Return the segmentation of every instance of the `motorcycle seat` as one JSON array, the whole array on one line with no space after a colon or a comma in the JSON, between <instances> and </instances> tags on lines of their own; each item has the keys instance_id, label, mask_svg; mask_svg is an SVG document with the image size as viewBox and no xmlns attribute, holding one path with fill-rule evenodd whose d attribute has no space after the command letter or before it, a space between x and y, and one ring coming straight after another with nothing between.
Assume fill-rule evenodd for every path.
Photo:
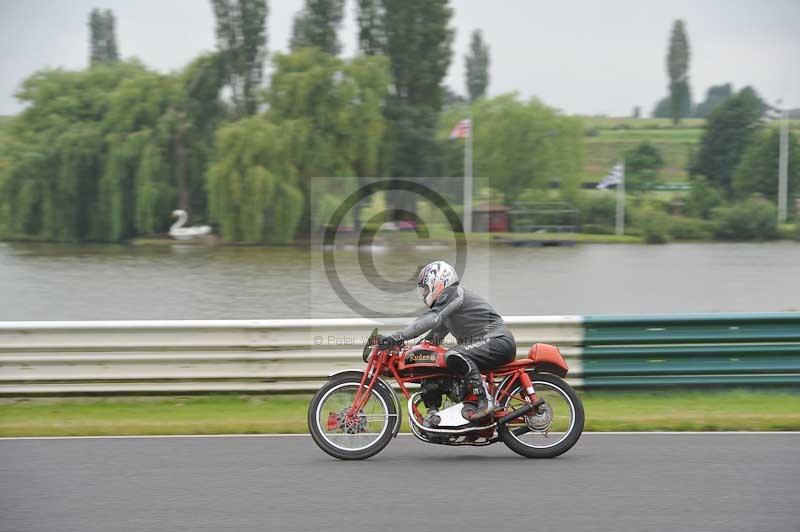
<instances>
[{"instance_id":1,"label":"motorcycle seat","mask_svg":"<svg viewBox=\"0 0 800 532\"><path fill-rule=\"evenodd\" d=\"M534 362L531 358L525 358L523 359L518 359L508 363L495 369L495 371L510 370L517 369L521 367L533 366Z\"/></svg>"}]
</instances>

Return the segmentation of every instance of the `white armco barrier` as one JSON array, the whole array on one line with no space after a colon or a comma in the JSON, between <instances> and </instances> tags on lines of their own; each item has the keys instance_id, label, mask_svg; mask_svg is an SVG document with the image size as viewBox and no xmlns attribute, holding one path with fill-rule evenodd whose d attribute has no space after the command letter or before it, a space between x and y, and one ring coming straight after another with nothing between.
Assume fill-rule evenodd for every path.
<instances>
[{"instance_id":1,"label":"white armco barrier","mask_svg":"<svg viewBox=\"0 0 800 532\"><path fill-rule=\"evenodd\" d=\"M378 327L383 332L393 332L410 320L355 319L280 320L13 322L0 322L0 395L175 394L224 392L259 393L304 392L317 389L330 373L342 369L363 367L361 350L373 328ZM538 342L552 343L560 347L570 367L569 379L573 385L581 386L580 345L583 337L582 316L559 316L539 317L513 316L505 318L517 340L519 357L524 357L532 344Z\"/></svg>"}]
</instances>

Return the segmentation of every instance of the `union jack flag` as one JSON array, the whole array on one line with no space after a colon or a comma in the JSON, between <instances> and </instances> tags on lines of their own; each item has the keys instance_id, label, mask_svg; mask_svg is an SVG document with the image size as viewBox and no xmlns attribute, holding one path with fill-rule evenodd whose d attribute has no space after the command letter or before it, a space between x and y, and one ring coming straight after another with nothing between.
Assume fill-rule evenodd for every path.
<instances>
[{"instance_id":1,"label":"union jack flag","mask_svg":"<svg viewBox=\"0 0 800 532\"><path fill-rule=\"evenodd\" d=\"M469 138L471 135L471 119L463 119L453 128L449 136L449 139Z\"/></svg>"}]
</instances>

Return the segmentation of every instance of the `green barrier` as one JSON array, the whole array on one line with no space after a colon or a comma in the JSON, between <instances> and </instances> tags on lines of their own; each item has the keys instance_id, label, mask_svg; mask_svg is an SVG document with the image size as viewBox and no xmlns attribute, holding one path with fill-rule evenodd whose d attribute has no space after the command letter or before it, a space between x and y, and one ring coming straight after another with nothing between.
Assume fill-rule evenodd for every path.
<instances>
[{"instance_id":1,"label":"green barrier","mask_svg":"<svg viewBox=\"0 0 800 532\"><path fill-rule=\"evenodd\" d=\"M800 386L800 313L780 313L776 314L717 314L630 316L588 316L584 318L583 373L585 388L612 388L678 386Z\"/></svg>"}]
</instances>

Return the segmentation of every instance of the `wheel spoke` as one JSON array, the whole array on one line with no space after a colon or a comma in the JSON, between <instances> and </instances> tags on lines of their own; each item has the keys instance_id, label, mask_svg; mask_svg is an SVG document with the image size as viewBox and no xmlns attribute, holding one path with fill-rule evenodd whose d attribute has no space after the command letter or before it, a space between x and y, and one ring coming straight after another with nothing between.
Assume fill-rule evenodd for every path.
<instances>
[{"instance_id":1,"label":"wheel spoke","mask_svg":"<svg viewBox=\"0 0 800 532\"><path fill-rule=\"evenodd\" d=\"M328 391L321 399L317 407L317 426L323 438L332 446L343 451L358 451L369 447L379 440L390 427L390 419L396 418L397 414L390 414L386 401L373 388L359 412L350 412L360 385L356 383L343 383Z\"/></svg>"},{"instance_id":2,"label":"wheel spoke","mask_svg":"<svg viewBox=\"0 0 800 532\"><path fill-rule=\"evenodd\" d=\"M540 449L545 449L557 445L567 437L575 421L575 411L574 406L568 396L558 387L548 382L542 381L535 381L537 398L545 401L533 415L526 415L519 419L525 423L523 426L509 427L509 434L525 446ZM528 402L523 400L524 392L521 388L511 392L506 405L506 409L511 411L524 405Z\"/></svg>"}]
</instances>

